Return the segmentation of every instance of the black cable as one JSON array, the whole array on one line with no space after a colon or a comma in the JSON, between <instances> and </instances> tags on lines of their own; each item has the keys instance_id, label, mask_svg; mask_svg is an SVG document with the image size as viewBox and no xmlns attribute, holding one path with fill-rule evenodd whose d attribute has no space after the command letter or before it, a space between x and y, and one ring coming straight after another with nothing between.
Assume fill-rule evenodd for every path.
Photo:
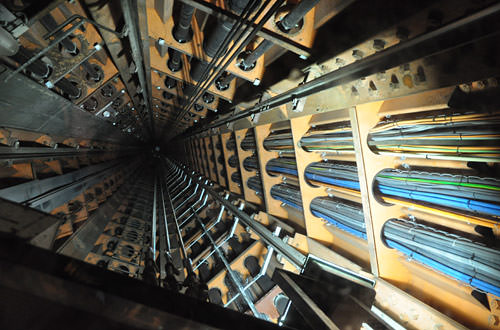
<instances>
[{"instance_id":1,"label":"black cable","mask_svg":"<svg viewBox=\"0 0 500 330\"><path fill-rule=\"evenodd\" d=\"M284 0L277 0L270 9L264 16L257 25L250 33L240 45L237 49L224 64L212 73L211 78L209 82L205 84L205 90L215 81L220 73L224 71L231 62L236 58L243 48L247 46L250 41L254 38L258 31L262 28L265 23L277 10L283 1ZM191 103L195 103L199 97L199 95L196 95L194 101L190 103L184 111L188 111L191 106ZM249 24L245 29L240 35L245 35L250 28ZM233 51L229 51L223 59L224 60ZM254 19L260 15L260 13L256 13ZM261 7L262 11L265 6L264 6Z\"/></svg>"},{"instance_id":2,"label":"black cable","mask_svg":"<svg viewBox=\"0 0 500 330\"><path fill-rule=\"evenodd\" d=\"M218 59L222 54L227 46L234 36L239 30L243 21L246 20L252 11L251 9L256 2L254 1L250 1L242 12L241 17L235 25L236 26L231 33L226 35L223 42L212 57L212 59L208 65L204 67L204 71L201 75L193 93L189 98L187 104L186 113L189 109L192 103L196 103L197 99L193 101L192 100L197 97L199 98L201 83L206 80L209 73L214 67ZM228 53L230 53L237 43L234 43ZM260 12L254 16L253 20L256 20ZM200 92L204 93L208 88L209 84L205 89ZM183 113L184 109L180 112ZM265 7L261 7L262 10ZM242 36L242 34L239 35Z\"/></svg>"}]
</instances>

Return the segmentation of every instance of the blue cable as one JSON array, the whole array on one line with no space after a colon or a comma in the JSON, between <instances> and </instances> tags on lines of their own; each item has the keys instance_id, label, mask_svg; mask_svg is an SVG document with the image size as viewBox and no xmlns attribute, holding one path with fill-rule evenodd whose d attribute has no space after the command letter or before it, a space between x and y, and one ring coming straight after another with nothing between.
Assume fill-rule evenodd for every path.
<instances>
[{"instance_id":1,"label":"blue cable","mask_svg":"<svg viewBox=\"0 0 500 330\"><path fill-rule=\"evenodd\" d=\"M379 185L380 192L385 195L391 195L409 199L421 201L465 210L469 210L482 213L491 214L496 216L500 216L500 206L483 202L463 198L444 195L433 193L426 193L402 189L383 185Z\"/></svg>"},{"instance_id":2,"label":"blue cable","mask_svg":"<svg viewBox=\"0 0 500 330\"><path fill-rule=\"evenodd\" d=\"M289 169L280 167L272 166L268 166L266 167L267 171L272 171L280 173L290 174L296 176L298 176L298 174L297 170Z\"/></svg>"},{"instance_id":3,"label":"blue cable","mask_svg":"<svg viewBox=\"0 0 500 330\"><path fill-rule=\"evenodd\" d=\"M326 220L340 229L365 240L367 240L367 234L357 230L343 224L339 222L328 216L327 216L322 213L317 211L311 210L311 213L316 216L320 218L322 218Z\"/></svg>"},{"instance_id":4,"label":"blue cable","mask_svg":"<svg viewBox=\"0 0 500 330\"><path fill-rule=\"evenodd\" d=\"M312 173L307 173L306 171L305 175L307 179L313 180L338 186L357 190L359 191L360 190L360 186L358 181L354 181L337 179L332 178Z\"/></svg>"},{"instance_id":5,"label":"blue cable","mask_svg":"<svg viewBox=\"0 0 500 330\"><path fill-rule=\"evenodd\" d=\"M500 288L481 280L465 274L416 252L392 240L385 239L385 241L389 247L394 248L402 252L406 255L424 264L458 280L465 282L476 288L481 290L495 295L500 297Z\"/></svg>"},{"instance_id":6,"label":"blue cable","mask_svg":"<svg viewBox=\"0 0 500 330\"><path fill-rule=\"evenodd\" d=\"M404 189L395 187L382 185L384 187L391 190L398 191L403 191L401 192L409 191L413 197L413 195L433 196L437 198L453 201L465 203L473 205L476 205L480 207L489 208L500 210L500 205L474 200L467 199L462 197L450 196L448 195L417 191Z\"/></svg>"}]
</instances>

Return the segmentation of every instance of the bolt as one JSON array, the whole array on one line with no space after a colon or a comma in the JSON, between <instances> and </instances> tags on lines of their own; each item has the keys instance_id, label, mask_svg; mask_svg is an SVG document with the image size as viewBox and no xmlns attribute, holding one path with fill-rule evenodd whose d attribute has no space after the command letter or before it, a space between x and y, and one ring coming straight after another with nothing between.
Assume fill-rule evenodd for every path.
<instances>
[{"instance_id":1,"label":"bolt","mask_svg":"<svg viewBox=\"0 0 500 330\"><path fill-rule=\"evenodd\" d=\"M337 67L341 67L345 65L345 61L344 60L340 58L336 58L336 60L335 60L337 65L339 66Z\"/></svg>"},{"instance_id":2,"label":"bolt","mask_svg":"<svg viewBox=\"0 0 500 330\"><path fill-rule=\"evenodd\" d=\"M254 87L255 86L259 86L261 82L260 79L256 78L253 82Z\"/></svg>"},{"instance_id":3,"label":"bolt","mask_svg":"<svg viewBox=\"0 0 500 330\"><path fill-rule=\"evenodd\" d=\"M352 55L354 59L359 60L363 58L364 56L363 52L360 50L355 49L354 51L353 49Z\"/></svg>"},{"instance_id":4,"label":"bolt","mask_svg":"<svg viewBox=\"0 0 500 330\"><path fill-rule=\"evenodd\" d=\"M462 91L466 93L470 93L471 91L471 85L466 83L464 84L460 84L459 87Z\"/></svg>"},{"instance_id":5,"label":"bolt","mask_svg":"<svg viewBox=\"0 0 500 330\"><path fill-rule=\"evenodd\" d=\"M378 51L382 50L383 48L384 50L385 45L385 41L380 39L375 39L373 43L373 48Z\"/></svg>"},{"instance_id":6,"label":"bolt","mask_svg":"<svg viewBox=\"0 0 500 330\"><path fill-rule=\"evenodd\" d=\"M415 81L420 82L425 82L426 80L426 78L424 70L422 66L420 66L417 68L417 72L415 76Z\"/></svg>"},{"instance_id":7,"label":"bolt","mask_svg":"<svg viewBox=\"0 0 500 330\"><path fill-rule=\"evenodd\" d=\"M487 82L483 81L477 81L477 88L481 90L482 89L486 88L487 84Z\"/></svg>"},{"instance_id":8,"label":"bolt","mask_svg":"<svg viewBox=\"0 0 500 330\"><path fill-rule=\"evenodd\" d=\"M351 95L354 96L359 96L359 93L357 89L353 86L351 88Z\"/></svg>"}]
</instances>

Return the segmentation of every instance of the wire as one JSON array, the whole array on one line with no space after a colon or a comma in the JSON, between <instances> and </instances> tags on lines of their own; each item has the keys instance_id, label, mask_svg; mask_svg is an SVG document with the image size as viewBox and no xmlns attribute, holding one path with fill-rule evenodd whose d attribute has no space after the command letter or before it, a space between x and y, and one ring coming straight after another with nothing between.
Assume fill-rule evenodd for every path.
<instances>
[{"instance_id":1,"label":"wire","mask_svg":"<svg viewBox=\"0 0 500 330\"><path fill-rule=\"evenodd\" d=\"M466 175L454 175L447 173L416 171L405 171L394 169L386 169L377 174L375 181L375 187L380 194L384 197L390 197L394 199L401 200L411 201L417 204L424 203L432 207L435 206L467 215L480 215L497 221L500 216L500 180L493 178L488 178Z\"/></svg>"},{"instance_id":2,"label":"wire","mask_svg":"<svg viewBox=\"0 0 500 330\"><path fill-rule=\"evenodd\" d=\"M449 113L439 110L416 115L402 115L383 120L372 129L368 137L368 144L377 151L386 151L411 155L425 155L458 156L466 158L481 157L484 161L497 160L500 156L500 133L498 129L500 122L500 115L496 113L461 113L453 109Z\"/></svg>"},{"instance_id":3,"label":"wire","mask_svg":"<svg viewBox=\"0 0 500 330\"><path fill-rule=\"evenodd\" d=\"M303 210L302 205L302 200L300 194L299 187L284 183L279 184L275 185L271 188L271 197L284 203L285 204L290 206L301 211Z\"/></svg>"},{"instance_id":4,"label":"wire","mask_svg":"<svg viewBox=\"0 0 500 330\"><path fill-rule=\"evenodd\" d=\"M484 292L500 295L500 251L489 247L479 242L472 241L460 235L452 234L447 231L441 230L416 222L403 219L390 219L383 226L383 237L388 247L396 249L427 266L444 274L466 283Z\"/></svg>"}]
</instances>

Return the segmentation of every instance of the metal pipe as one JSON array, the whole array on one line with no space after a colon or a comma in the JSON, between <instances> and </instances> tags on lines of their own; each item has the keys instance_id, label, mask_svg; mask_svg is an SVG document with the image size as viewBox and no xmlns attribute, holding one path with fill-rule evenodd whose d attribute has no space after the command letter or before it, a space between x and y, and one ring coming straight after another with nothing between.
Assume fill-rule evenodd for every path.
<instances>
[{"instance_id":1,"label":"metal pipe","mask_svg":"<svg viewBox=\"0 0 500 330\"><path fill-rule=\"evenodd\" d=\"M167 62L167 65L169 69L173 72L177 72L177 71L181 70L182 66L182 62L181 53L175 50L173 50L172 49L171 54Z\"/></svg>"},{"instance_id":2,"label":"metal pipe","mask_svg":"<svg viewBox=\"0 0 500 330\"><path fill-rule=\"evenodd\" d=\"M241 17L237 21L232 32L224 38L224 40L219 48L218 47L216 54L212 58L208 66L204 72L200 80L204 80L208 75L210 70L214 67L216 62L222 54L225 48L229 43L234 36L239 30L243 22L247 19L249 15L252 10L252 7L257 3L253 2L251 4L249 3L242 13ZM199 98L198 93L203 93L204 90L200 90L201 86L199 82L196 87L194 96L190 95L187 103L188 105L188 110L191 106L190 104L193 99L197 97ZM256 20L259 15L257 13L251 22ZM261 6L261 11L263 10L265 6ZM244 36L241 32L239 37ZM192 103L196 104L197 99ZM179 118L182 116L178 116L175 118ZM209 87L206 87L205 90L207 89ZM184 114L181 115L184 116Z\"/></svg>"},{"instance_id":3,"label":"metal pipe","mask_svg":"<svg viewBox=\"0 0 500 330\"><path fill-rule=\"evenodd\" d=\"M23 68L33 73L43 79L45 79L49 77L52 71L50 65L40 60L36 60ZM19 46L18 52L10 57L12 59L16 62L20 64L21 66L29 61L33 56L33 52L27 49L22 46Z\"/></svg>"},{"instance_id":4,"label":"metal pipe","mask_svg":"<svg viewBox=\"0 0 500 330\"><path fill-rule=\"evenodd\" d=\"M198 212L203 208L205 207L208 199L208 194L206 194L202 205L195 211ZM186 218L181 224L181 226L182 226L190 220L193 215L192 213L191 215ZM182 218L189 210L188 208L179 218ZM200 197L200 200L199 200L193 204L193 206L197 204L201 199ZM202 197L204 193L204 189L202 192Z\"/></svg>"},{"instance_id":5,"label":"metal pipe","mask_svg":"<svg viewBox=\"0 0 500 330\"><path fill-rule=\"evenodd\" d=\"M288 31L295 27L298 23L320 0L301 0L278 24L284 29L282 30ZM255 66L255 62L266 52L274 45L271 41L265 39L247 56L243 60L240 65L242 69L246 71L249 70Z\"/></svg>"},{"instance_id":6,"label":"metal pipe","mask_svg":"<svg viewBox=\"0 0 500 330\"><path fill-rule=\"evenodd\" d=\"M192 273L192 267L191 262L187 255L179 225L177 218L175 209L174 209L172 201L170 197L169 191L167 188L166 193L167 191L167 197L170 203L170 207L172 211L172 215L176 226L177 232L177 234L181 248L182 256L183 254L184 265L187 270L188 274Z\"/></svg>"},{"instance_id":7,"label":"metal pipe","mask_svg":"<svg viewBox=\"0 0 500 330\"><path fill-rule=\"evenodd\" d=\"M301 0L279 23L284 30L288 31L295 27L304 16L320 1L318 0Z\"/></svg>"},{"instance_id":8,"label":"metal pipe","mask_svg":"<svg viewBox=\"0 0 500 330\"><path fill-rule=\"evenodd\" d=\"M219 20L213 32L205 39L203 44L203 48L206 54L210 57L214 57L221 46L223 46L224 41L231 31L234 25L231 21ZM222 47L222 53L221 55L225 53L227 49L227 45L226 47Z\"/></svg>"},{"instance_id":9,"label":"metal pipe","mask_svg":"<svg viewBox=\"0 0 500 330\"><path fill-rule=\"evenodd\" d=\"M247 71L254 67L257 60L274 45L271 41L267 40L263 40L253 51L244 58L240 65L240 66L243 70Z\"/></svg>"},{"instance_id":10,"label":"metal pipe","mask_svg":"<svg viewBox=\"0 0 500 330\"><path fill-rule=\"evenodd\" d=\"M170 239L169 234L167 217L165 204L164 197L163 185L161 185L162 206L163 207L164 223L166 236L167 244L167 253L170 253L171 249Z\"/></svg>"},{"instance_id":11,"label":"metal pipe","mask_svg":"<svg viewBox=\"0 0 500 330\"><path fill-rule=\"evenodd\" d=\"M179 174L175 179L175 181L170 182L172 183L167 184L169 187L170 189L170 186L176 186L180 181L180 179L181 181L183 177L179 172Z\"/></svg>"},{"instance_id":12,"label":"metal pipe","mask_svg":"<svg viewBox=\"0 0 500 330\"><path fill-rule=\"evenodd\" d=\"M274 247L274 249L299 269L301 270L306 261L306 257L301 253L275 236L265 227L261 224L255 221L248 215L244 211L240 210L230 202L222 197L207 184L202 182L200 185L211 195L213 199L226 206L226 210L235 216L239 218L244 225L250 227L266 244ZM173 164L170 160L166 160Z\"/></svg>"},{"instance_id":13,"label":"metal pipe","mask_svg":"<svg viewBox=\"0 0 500 330\"><path fill-rule=\"evenodd\" d=\"M196 186L194 192L179 205L175 208L175 212L176 211L186 204L193 196L195 196L198 190L199 186L199 184L196 184Z\"/></svg>"},{"instance_id":14,"label":"metal pipe","mask_svg":"<svg viewBox=\"0 0 500 330\"><path fill-rule=\"evenodd\" d=\"M206 230L205 226L197 214L194 214L197 220L209 239L219 257L224 264L225 268L226 268L230 278L237 288L240 293L243 297L250 310L251 310L255 317L262 318L261 314L257 310L250 297L246 293L243 289L242 285L240 281L234 272L231 268L229 263L223 253L217 245L210 234Z\"/></svg>"},{"instance_id":15,"label":"metal pipe","mask_svg":"<svg viewBox=\"0 0 500 330\"><path fill-rule=\"evenodd\" d=\"M55 20L52 16L51 14L47 14L40 19L41 24L48 30L46 31L51 31L57 28L58 26L57 22ZM78 53L78 49L75 43L72 42L69 37L67 37L60 42L60 45L67 50L69 54L75 55L79 54Z\"/></svg>"},{"instance_id":16,"label":"metal pipe","mask_svg":"<svg viewBox=\"0 0 500 330\"><path fill-rule=\"evenodd\" d=\"M170 190L172 190L171 193L177 192L179 190L183 187L183 184L187 179L188 178L186 174L179 176L183 179L177 184L175 184L175 186ZM174 197L173 199L175 199Z\"/></svg>"},{"instance_id":17,"label":"metal pipe","mask_svg":"<svg viewBox=\"0 0 500 330\"><path fill-rule=\"evenodd\" d=\"M66 79L61 79L54 85L61 89L63 93L67 95L70 99L76 99L80 97L82 92L80 88L79 88L70 81Z\"/></svg>"},{"instance_id":18,"label":"metal pipe","mask_svg":"<svg viewBox=\"0 0 500 330\"><path fill-rule=\"evenodd\" d=\"M178 23L174 27L172 33L177 42L182 43L188 42L192 39L193 33L191 26L192 17L194 12L194 7L190 6L184 3L181 8L180 15Z\"/></svg>"},{"instance_id":19,"label":"metal pipe","mask_svg":"<svg viewBox=\"0 0 500 330\"><path fill-rule=\"evenodd\" d=\"M203 75L206 69L207 70L209 66L208 62L201 61L197 59L193 59L191 62L191 66L190 75L193 80L197 82L201 80Z\"/></svg>"},{"instance_id":20,"label":"metal pipe","mask_svg":"<svg viewBox=\"0 0 500 330\"><path fill-rule=\"evenodd\" d=\"M274 249L272 246L269 246L265 258L263 265L260 270L258 274L253 278L251 282L246 285L243 289L246 291L247 290L258 281L261 277L265 275L266 272L270 262ZM240 296L239 292L238 294L232 297L231 298L228 302L224 304L224 307L227 307L235 300Z\"/></svg>"},{"instance_id":21,"label":"metal pipe","mask_svg":"<svg viewBox=\"0 0 500 330\"><path fill-rule=\"evenodd\" d=\"M153 205L152 226L152 243L153 259L157 258L156 257L156 218L157 198L157 178L155 174L154 182L154 186Z\"/></svg>"},{"instance_id":22,"label":"metal pipe","mask_svg":"<svg viewBox=\"0 0 500 330\"><path fill-rule=\"evenodd\" d=\"M174 173L170 175L171 177L171 178L166 180L167 187L168 186L172 185L170 184L172 183L178 180L178 179L183 176L179 176L182 172L183 171L179 168L176 168Z\"/></svg>"},{"instance_id":23,"label":"metal pipe","mask_svg":"<svg viewBox=\"0 0 500 330\"><path fill-rule=\"evenodd\" d=\"M12 78L16 74L20 72L25 69L47 53L56 45L60 43L64 39L71 35L76 29L78 29L86 22L90 23L97 27L105 30L116 35L121 38L126 34L127 30L127 25L124 26L122 32L118 32L106 27L99 24L85 17L78 15L74 15L69 18L56 29L50 32L44 36L44 39L47 39L52 36L61 31L70 24L72 24L72 27L65 31L53 40L51 44L50 44L35 55L31 56L29 60L8 75L4 80L6 82ZM80 22L74 23L77 19Z\"/></svg>"},{"instance_id":24,"label":"metal pipe","mask_svg":"<svg viewBox=\"0 0 500 330\"><path fill-rule=\"evenodd\" d=\"M175 200L184 192L188 189L189 189L190 186L192 181L192 178L190 178L188 182L186 187L175 196L174 195L173 200ZM183 183L185 180L184 178ZM187 178L187 176L184 177Z\"/></svg>"},{"instance_id":25,"label":"metal pipe","mask_svg":"<svg viewBox=\"0 0 500 330\"><path fill-rule=\"evenodd\" d=\"M235 76L231 74L227 74L224 76L222 76L218 78L215 84L217 89L223 91L228 89L230 85L230 83L234 80Z\"/></svg>"},{"instance_id":26,"label":"metal pipe","mask_svg":"<svg viewBox=\"0 0 500 330\"><path fill-rule=\"evenodd\" d=\"M221 206L221 208L215 222L207 229L210 230L217 225L220 221L222 217L225 207L223 206ZM189 248L202 238L205 235L203 234L195 240L189 244L187 248ZM229 196L229 194L227 194L227 196L226 200ZM195 212L197 212L196 210Z\"/></svg>"},{"instance_id":27,"label":"metal pipe","mask_svg":"<svg viewBox=\"0 0 500 330\"><path fill-rule=\"evenodd\" d=\"M229 241L233 236L237 226L239 222L240 221L236 218L230 231L224 240L217 245L219 248L221 247ZM211 252L200 261L199 261L194 269L195 270L199 268L210 256L212 256L215 251L215 249L214 248ZM195 214L197 214L197 212L192 213Z\"/></svg>"},{"instance_id":28,"label":"metal pipe","mask_svg":"<svg viewBox=\"0 0 500 330\"><path fill-rule=\"evenodd\" d=\"M273 5L259 22L255 28L250 32L240 45L234 52L229 52L222 60L222 61L227 60L226 61L222 66L218 66L218 70L215 70L210 77L206 80L201 92L202 93L207 90L210 85L216 80L219 74L225 70L229 65L250 42L254 38L258 31L262 28L265 23L277 10L284 0L276 0ZM197 102L201 94L197 94L192 100L184 110L179 113L178 118L182 118L187 111L191 108L193 104ZM240 34L242 36L246 34L250 26L246 26L248 27ZM259 16L259 13L254 16ZM226 60L226 59L229 55L229 58Z\"/></svg>"}]
</instances>

